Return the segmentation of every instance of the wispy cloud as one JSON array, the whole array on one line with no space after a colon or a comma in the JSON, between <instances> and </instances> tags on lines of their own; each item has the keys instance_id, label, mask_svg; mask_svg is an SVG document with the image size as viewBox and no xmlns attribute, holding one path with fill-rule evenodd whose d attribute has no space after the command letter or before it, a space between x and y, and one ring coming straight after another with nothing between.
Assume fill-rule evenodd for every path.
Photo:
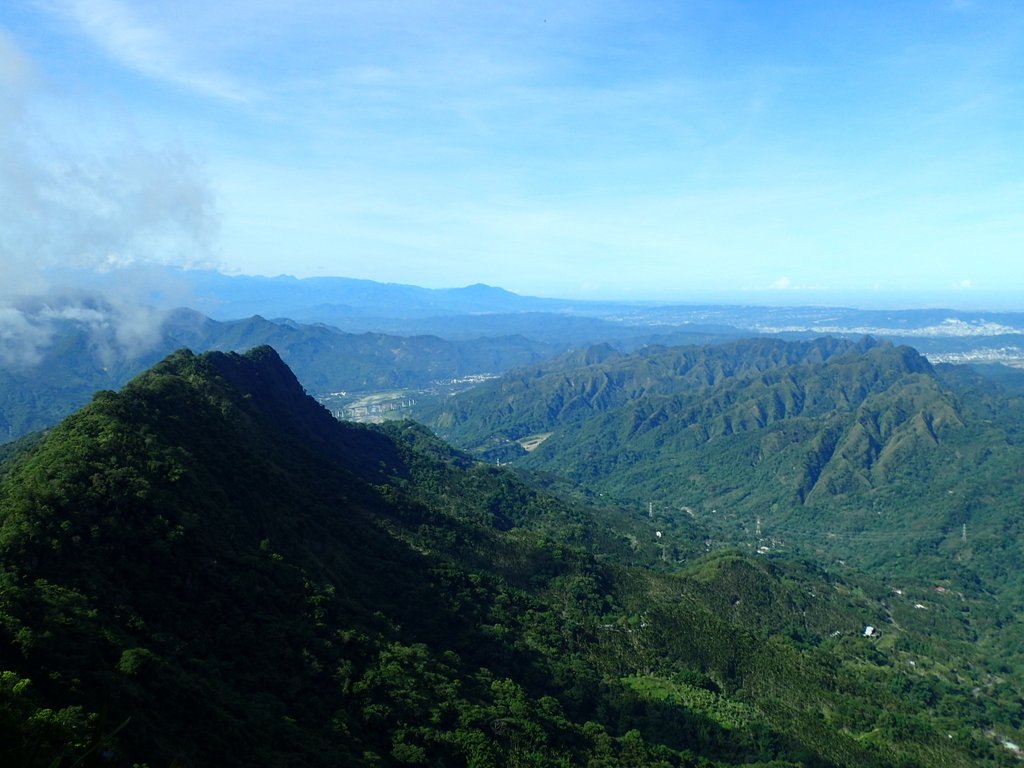
<instances>
[{"instance_id":1,"label":"wispy cloud","mask_svg":"<svg viewBox=\"0 0 1024 768\"><path fill-rule=\"evenodd\" d=\"M68 268L111 269L138 263L197 264L209 262L218 223L215 203L201 168L189 154L173 148L153 148L128 140L120 146L103 147L88 154L50 142L46 153L37 148L38 135L32 142L19 135L21 126L7 127L4 150L0 155L0 199L6 201L0 209L0 282L4 292L35 289L31 279L44 269Z\"/></svg>"},{"instance_id":2,"label":"wispy cloud","mask_svg":"<svg viewBox=\"0 0 1024 768\"><path fill-rule=\"evenodd\" d=\"M219 223L217 207L203 168L190 153L178 147L148 145L126 130L107 135L103 141L76 143L67 132L69 117L38 109L42 90L32 62L10 38L0 33L0 201L0 295L37 291L42 271L65 268L99 269L149 263L182 265L210 263Z\"/></svg>"},{"instance_id":3,"label":"wispy cloud","mask_svg":"<svg viewBox=\"0 0 1024 768\"><path fill-rule=\"evenodd\" d=\"M36 298L8 305L0 304L0 364L16 368L32 367L42 362L59 333L75 329L84 333L90 351L101 365L108 367L120 360L137 358L159 343L162 326L167 314L165 310L143 304L127 294L119 295L115 292L104 296L74 293Z\"/></svg>"},{"instance_id":4,"label":"wispy cloud","mask_svg":"<svg viewBox=\"0 0 1024 768\"><path fill-rule=\"evenodd\" d=\"M186 49L176 37L152 21L144 19L131 7L119 0L44 0L44 6L72 22L89 38L110 57L123 66L155 79L175 84L206 96L233 101L251 101L257 94L226 74L192 65Z\"/></svg>"},{"instance_id":5,"label":"wispy cloud","mask_svg":"<svg viewBox=\"0 0 1024 768\"><path fill-rule=\"evenodd\" d=\"M0 87L4 96L8 98L13 94L21 93L33 77L33 69L30 61L21 51L15 42L7 33L0 29Z\"/></svg>"},{"instance_id":6,"label":"wispy cloud","mask_svg":"<svg viewBox=\"0 0 1024 768\"><path fill-rule=\"evenodd\" d=\"M206 157L224 212L223 251L237 271L356 274L368 278L450 285L484 281L531 292L549 291L553 280L577 290L580 281L661 291L672 285L733 288L804 298L819 286L951 289L972 253L972 292L1005 278L1020 286L1019 255L1022 163L1012 127L1022 124L1017 73L1024 17L1012 4L948 0L911 4L811 4L783 13L770 4L598 2L483 4L469 0L364 2L249 0L23 0L49 12L45 23L8 11L28 50L39 51L42 75L66 84L67 54L96 50L66 93L83 85L95 113L109 107L136 117L140 131L193 147L180 153L151 149L162 141L147 139L135 162L108 153L47 165L43 212L65 216L61 231L107 232L90 252L116 258L150 242L150 222L173 222L158 212L133 240L117 242L115 221L136 210L137 195L110 194L144 166L172 177L182 155L181 197L164 196L154 209L167 212L171 198L202 200L202 184L188 193L189 153ZM142 88L130 73L178 88ZM627 258L639 266L624 277L616 266Z\"/></svg>"}]
</instances>

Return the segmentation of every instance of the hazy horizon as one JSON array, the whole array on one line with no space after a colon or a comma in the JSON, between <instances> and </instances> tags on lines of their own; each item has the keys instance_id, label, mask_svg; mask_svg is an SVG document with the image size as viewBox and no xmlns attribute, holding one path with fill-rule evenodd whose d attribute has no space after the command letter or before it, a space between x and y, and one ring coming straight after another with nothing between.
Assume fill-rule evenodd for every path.
<instances>
[{"instance_id":1,"label":"hazy horizon","mask_svg":"<svg viewBox=\"0 0 1024 768\"><path fill-rule=\"evenodd\" d=\"M509 291L523 297L614 303L705 305L736 305L778 307L843 307L865 309L951 309L963 311L1024 312L1024 294L1013 290L984 292L976 290L971 292L955 289L943 291L887 291L879 289L859 291L801 289L792 291L784 291L761 288L734 290L698 290L688 291L684 288L653 290L648 293L617 293L613 290L597 291L583 295L576 293L562 294L552 291L520 291L481 280L466 283L425 285L401 280L376 280L348 275L310 275L303 277L288 273L266 274L217 271L228 277L286 278L298 280L325 278L353 279L442 290L460 289L480 285Z\"/></svg>"},{"instance_id":2,"label":"hazy horizon","mask_svg":"<svg viewBox=\"0 0 1024 768\"><path fill-rule=\"evenodd\" d=\"M194 269L200 274L210 272L229 278L254 278L262 280L353 280L440 290L459 290L479 285L504 290L522 297L570 301L633 305L692 305L794 308L805 307L882 310L946 309L968 312L1024 312L1024 295L1014 291L984 293L979 291L917 292L890 292L879 290L857 292L804 290L784 292L758 289L733 291L686 290L677 288L667 289L661 293L637 294L609 292L584 295L562 294L552 291L520 291L507 286L480 280L458 284L440 284L426 285L405 280L377 280L349 275L315 275L302 277L284 272L273 274L248 273L205 267L186 268L172 267L170 273L150 265L119 268L105 272L84 272L70 276L69 286L87 284L104 289L123 284L141 294L148 278L164 293L170 305L176 302L187 304L192 297L188 273ZM53 285L59 282L59 273L53 273L46 280Z\"/></svg>"},{"instance_id":3,"label":"hazy horizon","mask_svg":"<svg viewBox=\"0 0 1024 768\"><path fill-rule=\"evenodd\" d=\"M0 7L0 200L0 279L9 293L45 290L47 271L149 265L214 268L229 274L340 276L437 288L486 283L523 295L622 301L1024 309L1022 242L1019 62L1024 56L1024 10L1013 3L963 0L816 4L666 3L473 4L347 3L161 3L121 0L28 0Z\"/></svg>"}]
</instances>

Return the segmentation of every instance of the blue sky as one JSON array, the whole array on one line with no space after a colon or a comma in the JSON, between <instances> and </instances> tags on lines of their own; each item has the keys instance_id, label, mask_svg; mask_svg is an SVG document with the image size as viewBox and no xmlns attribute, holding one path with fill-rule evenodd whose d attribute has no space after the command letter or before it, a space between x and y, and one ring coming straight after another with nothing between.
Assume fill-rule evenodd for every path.
<instances>
[{"instance_id":1,"label":"blue sky","mask_svg":"<svg viewBox=\"0 0 1024 768\"><path fill-rule=\"evenodd\" d=\"M528 294L574 297L883 305L1024 306L1024 6L987 0L574 2L551 3L258 1L8 0L0 6L0 255L7 267L0 276L27 284L36 269L148 263L211 266L233 273L349 276L438 287L484 282Z\"/></svg>"}]
</instances>

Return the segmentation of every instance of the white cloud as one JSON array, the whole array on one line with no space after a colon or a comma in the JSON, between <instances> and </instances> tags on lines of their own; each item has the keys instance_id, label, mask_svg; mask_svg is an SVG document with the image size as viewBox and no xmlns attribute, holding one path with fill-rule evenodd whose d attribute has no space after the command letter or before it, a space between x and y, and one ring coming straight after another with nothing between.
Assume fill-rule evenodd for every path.
<instances>
[{"instance_id":1,"label":"white cloud","mask_svg":"<svg viewBox=\"0 0 1024 768\"><path fill-rule=\"evenodd\" d=\"M132 8L119 0L53 0L44 4L71 21L88 37L109 56L122 65L150 77L179 85L203 95L231 101L248 101L255 97L255 93L225 74L191 65L188 52L173 35L153 22L145 20Z\"/></svg>"},{"instance_id":2,"label":"white cloud","mask_svg":"<svg viewBox=\"0 0 1024 768\"><path fill-rule=\"evenodd\" d=\"M48 324L36 322L22 311L13 307L0 305L0 363L13 366L34 365L42 360L42 348L49 344L53 334Z\"/></svg>"},{"instance_id":3,"label":"white cloud","mask_svg":"<svg viewBox=\"0 0 1024 768\"><path fill-rule=\"evenodd\" d=\"M773 282L768 288L772 290L786 290L791 288L792 284L790 278L785 276L782 276Z\"/></svg>"},{"instance_id":4,"label":"white cloud","mask_svg":"<svg viewBox=\"0 0 1024 768\"><path fill-rule=\"evenodd\" d=\"M0 33L0 97L0 242L0 294L35 292L49 283L43 273L57 269L106 269L132 264L205 265L211 262L220 219L203 167L181 148L148 146L128 132L111 135L95 145L75 144L66 126L70 118L36 110L38 93L31 63L14 42Z\"/></svg>"},{"instance_id":5,"label":"white cloud","mask_svg":"<svg viewBox=\"0 0 1024 768\"><path fill-rule=\"evenodd\" d=\"M4 149L0 153L0 198L6 202L0 209L0 283L7 292L16 290L34 274L46 269L67 268L107 269L141 263L193 266L210 263L218 224L216 208L202 169L186 152L172 148L150 148L137 142L105 147L86 154L49 142L50 153L39 150L36 142L24 141L16 127L7 126Z\"/></svg>"},{"instance_id":6,"label":"white cloud","mask_svg":"<svg viewBox=\"0 0 1024 768\"><path fill-rule=\"evenodd\" d=\"M81 293L26 299L15 305L0 305L0 363L13 367L31 367L41 362L56 336L63 330L74 328L84 331L89 350L103 366L107 367L119 360L135 358L155 346L159 340L166 311L141 304L126 292L121 297L115 292L103 297Z\"/></svg>"},{"instance_id":7,"label":"white cloud","mask_svg":"<svg viewBox=\"0 0 1024 768\"><path fill-rule=\"evenodd\" d=\"M5 95L22 90L33 77L33 69L31 63L18 47L14 41L4 30L0 28L0 88Z\"/></svg>"},{"instance_id":8,"label":"white cloud","mask_svg":"<svg viewBox=\"0 0 1024 768\"><path fill-rule=\"evenodd\" d=\"M108 136L103 144L74 144L60 116L37 109L37 93L32 64L15 43L0 33L0 181L0 363L29 365L37 363L59 327L69 323L87 329L91 348L105 364L119 355L135 356L158 340L163 311L148 308L149 294L163 286L153 280L160 275L153 265L202 266L211 264L220 219L203 167L185 151L171 147L152 147L125 133ZM117 278L82 289L90 272L117 270Z\"/></svg>"}]
</instances>

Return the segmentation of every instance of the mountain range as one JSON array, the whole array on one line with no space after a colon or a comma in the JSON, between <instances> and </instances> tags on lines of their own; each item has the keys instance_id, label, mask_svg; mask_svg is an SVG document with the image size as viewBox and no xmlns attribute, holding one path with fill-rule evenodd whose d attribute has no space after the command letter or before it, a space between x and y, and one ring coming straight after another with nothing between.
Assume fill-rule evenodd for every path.
<instances>
[{"instance_id":1,"label":"mountain range","mask_svg":"<svg viewBox=\"0 0 1024 768\"><path fill-rule=\"evenodd\" d=\"M843 573L782 555L767 558L726 546L704 553L705 531L669 531L655 516L605 504L582 505L541 489L527 477L460 453L412 421L366 426L338 422L311 397L271 347L259 347L246 354L176 352L117 392L105 391L49 432L23 441L0 466L0 754L8 765L364 765L889 766L1014 765L1021 690L1016 658L997 658L975 637L955 594L921 596L928 609L916 610L870 574ZM689 366L705 388L761 377L769 390L801 364L817 371L819 393L803 378L801 414L885 389L883 382L934 376L929 365L907 350L827 341L798 347L770 343L747 363ZM618 354L600 349L576 355L594 382L604 380ZM734 434L786 420L781 412L743 420L726 407L720 423ZM595 409L618 401L620 384L581 395ZM868 357L879 379L845 367ZM560 377L580 379L564 357ZM958 425L931 425L940 437Z\"/></svg>"},{"instance_id":2,"label":"mountain range","mask_svg":"<svg viewBox=\"0 0 1024 768\"><path fill-rule=\"evenodd\" d=\"M916 347L934 362L971 363L988 374L1024 387L1024 374L1004 366L1024 366L1024 314L968 312L945 309L867 310L827 307L769 307L575 301L520 296L493 286L436 289L343 278L228 276L213 271L152 268L139 275L116 272L76 275L77 288L45 297L20 297L0 312L0 441L51 425L86 402L96 389L118 387L178 347L206 350L243 350L259 344L273 344L310 392L320 396L345 393L330 404L338 412L355 413L352 394L367 395L399 389L436 390L436 382L491 375L570 350L607 342L623 353L647 346L713 343L765 335L792 340L831 336L855 339L866 333ZM398 395L399 404L430 398L433 392ZM129 299L133 287L144 296Z\"/></svg>"},{"instance_id":3,"label":"mountain range","mask_svg":"<svg viewBox=\"0 0 1024 768\"><path fill-rule=\"evenodd\" d=\"M308 390L320 394L431 386L432 382L462 378L473 374L498 373L520 364L536 362L566 347L516 336L478 338L451 342L434 336L403 337L372 333L351 334L326 325L304 325L290 321L270 321L258 316L232 321L216 321L192 310L178 309L163 316L146 348L127 348L118 342L118 325L113 322L84 322L75 316L49 322L49 341L40 347L34 360L0 366L0 436L8 440L53 424L88 401L94 391L118 387L177 348L186 347L201 350L243 350L263 344L272 344L295 370ZM91 310L105 317L111 310L98 301Z\"/></svg>"}]
</instances>

